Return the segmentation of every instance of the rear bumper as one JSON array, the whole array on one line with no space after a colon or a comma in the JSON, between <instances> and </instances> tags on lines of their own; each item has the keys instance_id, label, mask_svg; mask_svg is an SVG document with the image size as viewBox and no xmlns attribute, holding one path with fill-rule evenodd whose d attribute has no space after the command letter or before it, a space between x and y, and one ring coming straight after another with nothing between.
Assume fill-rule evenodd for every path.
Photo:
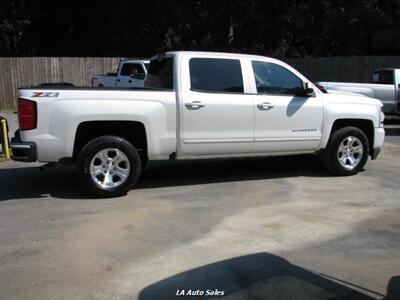
<instances>
[{"instance_id":1,"label":"rear bumper","mask_svg":"<svg viewBox=\"0 0 400 300\"><path fill-rule=\"evenodd\" d=\"M11 140L10 146L12 153L12 157L11 157L14 161L29 162L33 162L37 161L37 148L35 143L33 142L22 142L20 136L19 130L15 132L15 136Z\"/></svg>"}]
</instances>

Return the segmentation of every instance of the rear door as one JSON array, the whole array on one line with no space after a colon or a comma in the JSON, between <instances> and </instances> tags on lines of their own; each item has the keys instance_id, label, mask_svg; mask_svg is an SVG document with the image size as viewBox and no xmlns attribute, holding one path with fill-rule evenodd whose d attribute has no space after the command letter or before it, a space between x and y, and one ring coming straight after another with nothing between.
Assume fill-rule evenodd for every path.
<instances>
[{"instance_id":1,"label":"rear door","mask_svg":"<svg viewBox=\"0 0 400 300\"><path fill-rule=\"evenodd\" d=\"M182 57L181 76L182 80L181 127L181 152L185 155L211 155L245 153L250 153L252 149L254 130L254 103L251 95L245 93L249 90L247 72L243 72L243 61L238 58L229 59L216 57L189 57Z\"/></svg>"}]
</instances>

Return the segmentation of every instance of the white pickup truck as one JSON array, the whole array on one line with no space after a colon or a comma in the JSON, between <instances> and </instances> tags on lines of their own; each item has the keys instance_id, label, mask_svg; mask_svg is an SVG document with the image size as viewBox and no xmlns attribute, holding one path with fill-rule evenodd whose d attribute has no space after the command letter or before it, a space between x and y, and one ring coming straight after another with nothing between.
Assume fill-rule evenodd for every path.
<instances>
[{"instance_id":1,"label":"white pickup truck","mask_svg":"<svg viewBox=\"0 0 400 300\"><path fill-rule=\"evenodd\" d=\"M135 59L127 59L125 60L121 60L117 68L116 73L108 73L105 75L94 75L91 80L92 86L105 87L120 87L124 88L137 87L143 87L147 74L147 68L150 62L149 60Z\"/></svg>"},{"instance_id":2,"label":"white pickup truck","mask_svg":"<svg viewBox=\"0 0 400 300\"><path fill-rule=\"evenodd\" d=\"M373 72L371 83L356 83L334 82L317 82L316 84L324 89L329 93L335 93L358 94L378 99L382 101L383 105L383 112L389 114L400 114L400 69L380 69Z\"/></svg>"},{"instance_id":3,"label":"white pickup truck","mask_svg":"<svg viewBox=\"0 0 400 300\"><path fill-rule=\"evenodd\" d=\"M260 56L220 53L194 52L168 52L152 59L144 88L132 89L70 87L50 88L27 87L19 89L19 129L11 143L14 161L72 162L77 165L79 179L85 189L95 196L108 197L125 194L137 181L148 160L171 160L255 156L269 156L313 153L321 155L325 164L332 173L338 175L353 175L363 168L369 156L373 159L377 157L384 140L382 104L379 100L349 95L324 94L300 73L281 61Z\"/></svg>"}]
</instances>

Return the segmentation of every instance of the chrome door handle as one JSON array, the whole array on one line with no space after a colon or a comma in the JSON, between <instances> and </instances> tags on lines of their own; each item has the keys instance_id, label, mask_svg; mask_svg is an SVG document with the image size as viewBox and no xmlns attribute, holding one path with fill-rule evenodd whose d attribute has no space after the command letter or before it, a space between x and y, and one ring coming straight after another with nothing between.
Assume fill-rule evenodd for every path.
<instances>
[{"instance_id":1,"label":"chrome door handle","mask_svg":"<svg viewBox=\"0 0 400 300\"><path fill-rule=\"evenodd\" d=\"M263 110L268 110L273 108L274 106L270 103L268 102L265 102L257 104L258 109Z\"/></svg>"},{"instance_id":2,"label":"chrome door handle","mask_svg":"<svg viewBox=\"0 0 400 300\"><path fill-rule=\"evenodd\" d=\"M201 101L193 101L189 103L186 103L185 105L188 109L195 110L193 109L198 109L205 106Z\"/></svg>"}]
</instances>

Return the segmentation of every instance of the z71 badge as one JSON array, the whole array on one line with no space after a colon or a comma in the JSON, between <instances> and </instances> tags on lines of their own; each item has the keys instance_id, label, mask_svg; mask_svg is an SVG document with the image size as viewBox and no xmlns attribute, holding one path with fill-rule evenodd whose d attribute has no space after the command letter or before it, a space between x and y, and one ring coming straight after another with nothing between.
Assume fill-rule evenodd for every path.
<instances>
[{"instance_id":1,"label":"z71 badge","mask_svg":"<svg viewBox=\"0 0 400 300\"><path fill-rule=\"evenodd\" d=\"M58 97L59 93L60 92L33 92L32 97Z\"/></svg>"}]
</instances>

